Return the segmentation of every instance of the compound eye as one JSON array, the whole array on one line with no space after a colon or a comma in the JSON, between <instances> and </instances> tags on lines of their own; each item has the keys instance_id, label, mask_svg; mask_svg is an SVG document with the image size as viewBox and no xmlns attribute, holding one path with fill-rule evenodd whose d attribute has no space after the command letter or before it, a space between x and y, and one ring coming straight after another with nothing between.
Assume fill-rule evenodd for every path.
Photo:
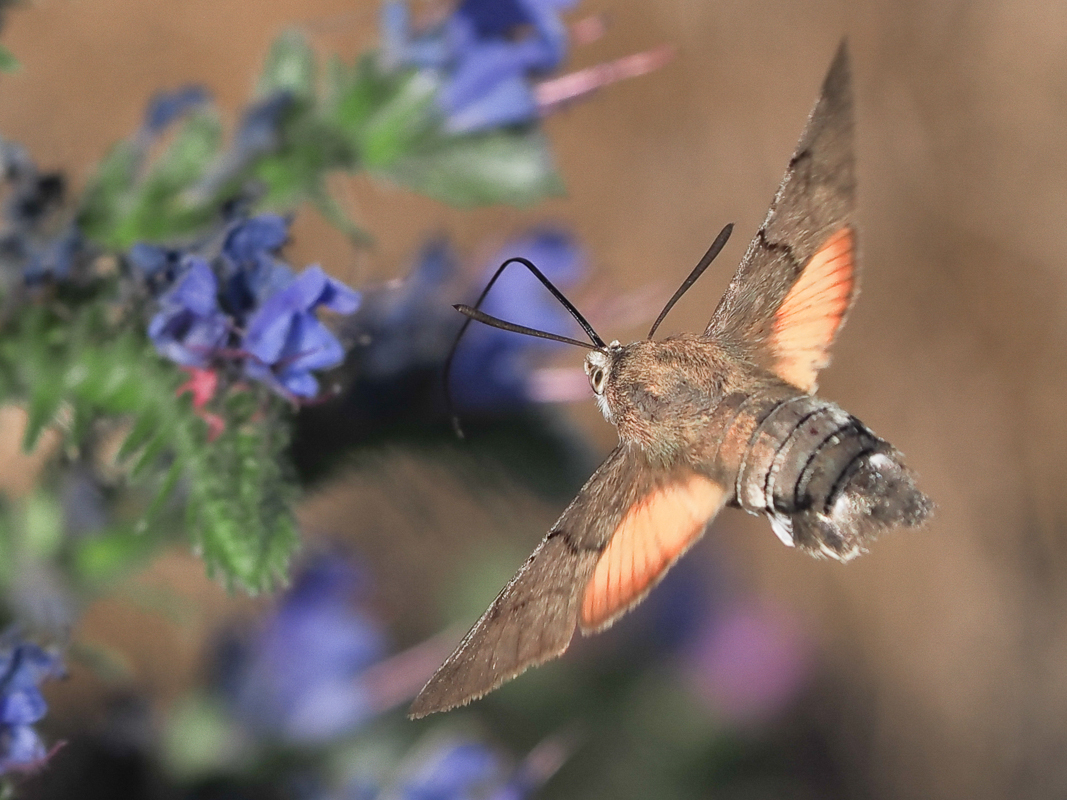
<instances>
[{"instance_id":1,"label":"compound eye","mask_svg":"<svg viewBox=\"0 0 1067 800\"><path fill-rule=\"evenodd\" d=\"M594 367L590 373L590 384L595 394L599 395L603 394L605 374L603 369L599 367Z\"/></svg>"}]
</instances>

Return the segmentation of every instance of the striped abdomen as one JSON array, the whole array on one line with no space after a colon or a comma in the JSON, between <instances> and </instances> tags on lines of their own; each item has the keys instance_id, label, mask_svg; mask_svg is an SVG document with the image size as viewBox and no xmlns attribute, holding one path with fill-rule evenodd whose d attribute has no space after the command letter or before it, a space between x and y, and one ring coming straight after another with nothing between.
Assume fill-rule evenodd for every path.
<instances>
[{"instance_id":1,"label":"striped abdomen","mask_svg":"<svg viewBox=\"0 0 1067 800\"><path fill-rule=\"evenodd\" d=\"M734 491L732 502L750 513L767 515L777 535L787 544L845 561L864 551L865 543L882 529L898 525L914 526L922 522L930 511L930 501L918 491L898 452L854 417L832 403L782 386L750 395L730 394L714 412L722 437L717 460L723 482Z\"/></svg>"}]
</instances>

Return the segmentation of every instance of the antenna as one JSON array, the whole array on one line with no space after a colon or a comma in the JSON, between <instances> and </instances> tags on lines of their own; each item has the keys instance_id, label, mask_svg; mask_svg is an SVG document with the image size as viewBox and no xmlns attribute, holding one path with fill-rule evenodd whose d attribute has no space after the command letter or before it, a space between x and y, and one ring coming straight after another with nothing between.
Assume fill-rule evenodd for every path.
<instances>
[{"instance_id":1,"label":"antenna","mask_svg":"<svg viewBox=\"0 0 1067 800\"><path fill-rule=\"evenodd\" d=\"M532 262L524 258L516 257L504 261L490 279L473 306L458 305L454 307L467 316L462 325L450 350L444 366L443 377L445 397L454 430L459 438L464 438L452 397L450 383L451 369L458 346L471 321L475 319L489 325L506 330L563 342L593 349L605 348L606 344L583 316L575 307ZM592 347L580 341L510 323L485 314L478 309L495 283L507 267L515 263L520 264L535 276L565 308L578 323L593 343Z\"/></svg>"},{"instance_id":2,"label":"antenna","mask_svg":"<svg viewBox=\"0 0 1067 800\"><path fill-rule=\"evenodd\" d=\"M652 326L648 334L647 339L651 340L655 332L663 320L676 303L696 281L721 251L732 233L733 226L731 222L725 226L716 238L700 261L667 303Z\"/></svg>"}]
</instances>

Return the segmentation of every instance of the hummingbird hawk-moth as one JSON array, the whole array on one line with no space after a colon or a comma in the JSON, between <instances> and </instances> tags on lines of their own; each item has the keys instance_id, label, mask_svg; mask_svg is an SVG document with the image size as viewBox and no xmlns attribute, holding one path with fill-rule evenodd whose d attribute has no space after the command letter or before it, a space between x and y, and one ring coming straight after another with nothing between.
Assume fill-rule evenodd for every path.
<instances>
[{"instance_id":1,"label":"hummingbird hawk-moth","mask_svg":"<svg viewBox=\"0 0 1067 800\"><path fill-rule=\"evenodd\" d=\"M881 531L896 526L917 526L927 518L933 505L917 488L899 453L848 412L814 395L818 371L828 363L830 347L857 292L852 100L848 53L842 43L772 205L704 332L652 340L658 322L718 253L730 232L728 226L665 308L645 341L605 344L579 314L530 263L524 262L581 322L593 344L510 325L466 306L456 306L475 320L589 347L584 366L603 416L617 428L620 443L587 482L537 548L417 696L409 712L413 718L467 704L527 669L564 653L577 626L585 634L601 631L641 601L671 565L697 540L724 504L766 517L782 542L813 554L848 562Z\"/></svg>"}]
</instances>

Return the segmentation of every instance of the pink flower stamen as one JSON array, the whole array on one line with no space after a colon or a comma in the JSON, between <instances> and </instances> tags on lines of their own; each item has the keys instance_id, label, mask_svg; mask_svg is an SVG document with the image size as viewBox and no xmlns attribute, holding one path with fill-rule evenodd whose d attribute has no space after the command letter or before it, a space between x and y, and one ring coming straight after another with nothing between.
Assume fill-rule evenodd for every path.
<instances>
[{"instance_id":1,"label":"pink flower stamen","mask_svg":"<svg viewBox=\"0 0 1067 800\"><path fill-rule=\"evenodd\" d=\"M668 44L658 48L633 54L608 62L599 64L540 83L534 89L539 111L543 116L556 110L561 106L589 94L603 87L622 80L643 75L660 68L669 62L674 56L674 48Z\"/></svg>"},{"instance_id":2,"label":"pink flower stamen","mask_svg":"<svg viewBox=\"0 0 1067 800\"><path fill-rule=\"evenodd\" d=\"M195 412L208 426L208 442L216 440L225 429L225 421L221 416L205 410L205 406L213 399L218 389L219 377L217 370L194 367L182 367L190 375L189 380L176 389L176 395L180 396L186 392L191 392L193 396L193 407Z\"/></svg>"},{"instance_id":3,"label":"pink flower stamen","mask_svg":"<svg viewBox=\"0 0 1067 800\"><path fill-rule=\"evenodd\" d=\"M198 410L203 408L215 395L218 388L219 377L216 370L196 367L182 367L190 375L189 380L176 389L176 395L180 396L186 392L191 392L193 396L193 407Z\"/></svg>"}]
</instances>

